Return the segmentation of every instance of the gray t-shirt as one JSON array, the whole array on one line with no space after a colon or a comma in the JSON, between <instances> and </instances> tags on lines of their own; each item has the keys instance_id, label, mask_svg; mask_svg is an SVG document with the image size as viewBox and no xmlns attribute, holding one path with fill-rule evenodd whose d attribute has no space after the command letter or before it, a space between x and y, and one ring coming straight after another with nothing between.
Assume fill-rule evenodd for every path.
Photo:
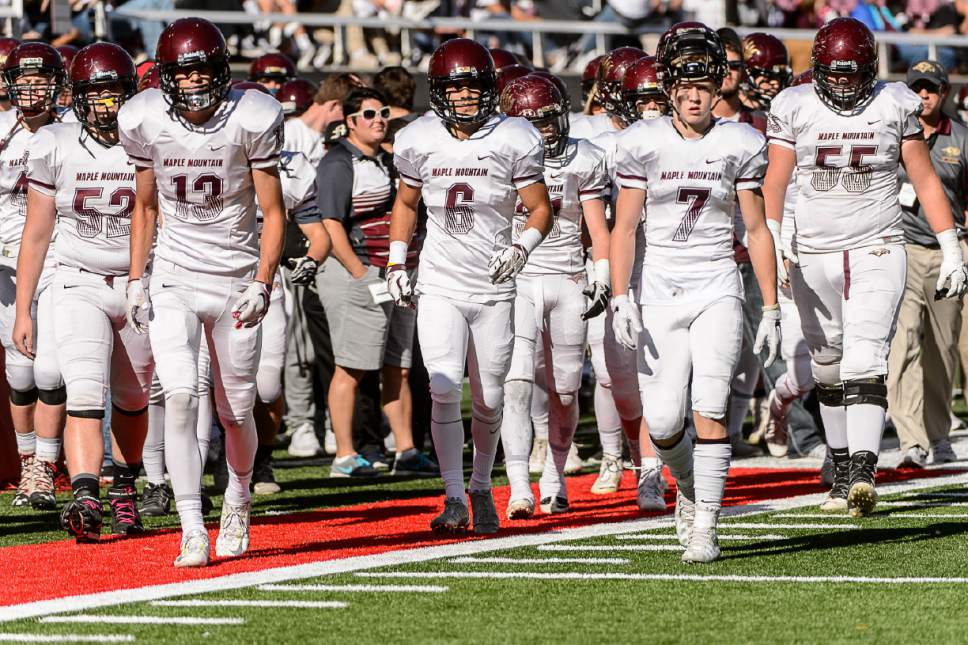
<instances>
[{"instance_id":1,"label":"gray t-shirt","mask_svg":"<svg viewBox=\"0 0 968 645\"><path fill-rule=\"evenodd\" d=\"M938 128L927 140L932 163L941 181L945 193L952 210L952 214L960 237L965 237L965 217L966 195L968 191L968 127L943 115ZM938 248L937 240L929 225L919 201L914 195L905 169L899 165L899 194L902 207L902 224L907 242L933 248Z\"/></svg>"}]
</instances>

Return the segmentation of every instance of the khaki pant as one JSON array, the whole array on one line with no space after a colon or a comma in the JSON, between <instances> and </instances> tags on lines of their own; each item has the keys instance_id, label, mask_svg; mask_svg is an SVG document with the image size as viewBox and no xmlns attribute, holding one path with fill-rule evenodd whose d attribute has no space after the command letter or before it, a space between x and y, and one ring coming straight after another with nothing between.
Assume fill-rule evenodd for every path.
<instances>
[{"instance_id":1,"label":"khaki pant","mask_svg":"<svg viewBox=\"0 0 968 645\"><path fill-rule=\"evenodd\" d=\"M905 290L889 357L888 390L890 413L904 451L916 445L928 451L932 443L947 437L950 429L951 390L953 375L958 359L958 340L961 329L961 302L957 300L933 300L942 257L941 251L914 244L907 244L908 269Z\"/></svg>"}]
</instances>

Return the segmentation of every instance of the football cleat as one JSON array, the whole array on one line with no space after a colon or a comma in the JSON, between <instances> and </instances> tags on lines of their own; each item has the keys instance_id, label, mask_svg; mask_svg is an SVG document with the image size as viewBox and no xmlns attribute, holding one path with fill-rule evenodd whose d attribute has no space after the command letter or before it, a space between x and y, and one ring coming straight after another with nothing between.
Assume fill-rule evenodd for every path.
<instances>
[{"instance_id":1,"label":"football cleat","mask_svg":"<svg viewBox=\"0 0 968 645\"><path fill-rule=\"evenodd\" d=\"M565 513L569 511L569 503L567 498L558 496L553 497L546 497L541 500L540 506L543 513L551 515Z\"/></svg>"},{"instance_id":2,"label":"football cleat","mask_svg":"<svg viewBox=\"0 0 968 645\"><path fill-rule=\"evenodd\" d=\"M170 512L171 502L173 498L173 494L167 483L158 484L158 485L147 483L142 494L140 512L142 516L154 517L165 516Z\"/></svg>"},{"instance_id":3,"label":"football cleat","mask_svg":"<svg viewBox=\"0 0 968 645\"><path fill-rule=\"evenodd\" d=\"M574 475L580 473L584 466L583 462L574 443L572 443L567 457L563 472L566 475Z\"/></svg>"},{"instance_id":4,"label":"football cleat","mask_svg":"<svg viewBox=\"0 0 968 645\"><path fill-rule=\"evenodd\" d=\"M33 508L39 510L51 510L56 508L55 484L56 468L54 464L40 459L35 458L32 469L33 475L34 490L30 495L30 503Z\"/></svg>"},{"instance_id":5,"label":"football cleat","mask_svg":"<svg viewBox=\"0 0 968 645\"><path fill-rule=\"evenodd\" d=\"M108 499L111 512L111 520L112 534L119 535L132 535L144 533L144 528L136 505L137 491L133 486L113 486L107 490Z\"/></svg>"},{"instance_id":6,"label":"football cleat","mask_svg":"<svg viewBox=\"0 0 968 645\"><path fill-rule=\"evenodd\" d=\"M721 553L718 541L717 531L715 526L700 528L694 528L691 533L689 543L681 559L683 563L708 563L719 559Z\"/></svg>"},{"instance_id":7,"label":"football cleat","mask_svg":"<svg viewBox=\"0 0 968 645\"><path fill-rule=\"evenodd\" d=\"M216 542L216 555L220 557L237 557L245 553L249 546L250 532L250 513L251 503L248 502L236 505L223 501L219 533Z\"/></svg>"},{"instance_id":8,"label":"football cleat","mask_svg":"<svg viewBox=\"0 0 968 645\"><path fill-rule=\"evenodd\" d=\"M179 554L174 562L174 566L178 568L189 567L203 567L208 564L210 555L210 542L208 534L204 529L194 529L183 536Z\"/></svg>"},{"instance_id":9,"label":"football cleat","mask_svg":"<svg viewBox=\"0 0 968 645\"><path fill-rule=\"evenodd\" d=\"M663 472L663 468L660 464L657 468L642 469L639 474L637 489L637 500L638 508L643 511L654 510L666 511L666 503L664 497L667 487Z\"/></svg>"},{"instance_id":10,"label":"football cleat","mask_svg":"<svg viewBox=\"0 0 968 645\"><path fill-rule=\"evenodd\" d=\"M450 497L445 499L443 511L431 521L430 526L431 530L436 533L461 533L465 532L470 522L469 512L466 503L463 498L455 497Z\"/></svg>"},{"instance_id":11,"label":"football cleat","mask_svg":"<svg viewBox=\"0 0 968 645\"><path fill-rule=\"evenodd\" d=\"M20 455L21 469L21 474L19 483L12 501L12 506L17 507L27 506L30 502L30 497L35 488L34 477L34 467L35 455Z\"/></svg>"},{"instance_id":12,"label":"football cleat","mask_svg":"<svg viewBox=\"0 0 968 645\"><path fill-rule=\"evenodd\" d=\"M499 529L499 517L493 499L492 490L484 490L482 491L470 491L470 499L473 516L473 532L477 534L495 534Z\"/></svg>"},{"instance_id":13,"label":"football cleat","mask_svg":"<svg viewBox=\"0 0 968 645\"><path fill-rule=\"evenodd\" d=\"M88 495L83 495L69 501L63 508L60 518L60 524L78 543L97 542L100 536L102 524L102 506L100 500Z\"/></svg>"},{"instance_id":14,"label":"football cleat","mask_svg":"<svg viewBox=\"0 0 968 645\"><path fill-rule=\"evenodd\" d=\"M847 502L850 477L850 472L851 462L849 458L842 459L833 459L833 483L831 489L824 500L820 505L820 510L825 512L836 513L846 512L848 506Z\"/></svg>"},{"instance_id":15,"label":"football cleat","mask_svg":"<svg viewBox=\"0 0 968 645\"><path fill-rule=\"evenodd\" d=\"M869 451L860 451L851 455L850 464L850 474L849 478L850 484L847 496L847 507L851 517L861 517L870 514L876 506L878 499L874 483L877 460L877 455Z\"/></svg>"},{"instance_id":16,"label":"football cleat","mask_svg":"<svg viewBox=\"0 0 968 645\"><path fill-rule=\"evenodd\" d=\"M535 437L533 444L533 448L529 460L529 472L532 474L541 474L543 471L548 452L548 440Z\"/></svg>"},{"instance_id":17,"label":"football cleat","mask_svg":"<svg viewBox=\"0 0 968 645\"><path fill-rule=\"evenodd\" d=\"M604 453L601 461L599 476L593 484L590 490L591 493L601 495L615 493L619 489L622 477L623 469L622 461L620 456Z\"/></svg>"},{"instance_id":18,"label":"football cleat","mask_svg":"<svg viewBox=\"0 0 968 645\"><path fill-rule=\"evenodd\" d=\"M676 504L674 513L676 532L679 543L684 547L688 547L690 542L694 519L696 510L694 501L689 499L682 493L681 488L677 487L677 493Z\"/></svg>"},{"instance_id":19,"label":"football cleat","mask_svg":"<svg viewBox=\"0 0 968 645\"><path fill-rule=\"evenodd\" d=\"M535 503L533 499L517 499L509 502L506 512L507 519L512 520L530 519L534 515L535 509Z\"/></svg>"}]
</instances>

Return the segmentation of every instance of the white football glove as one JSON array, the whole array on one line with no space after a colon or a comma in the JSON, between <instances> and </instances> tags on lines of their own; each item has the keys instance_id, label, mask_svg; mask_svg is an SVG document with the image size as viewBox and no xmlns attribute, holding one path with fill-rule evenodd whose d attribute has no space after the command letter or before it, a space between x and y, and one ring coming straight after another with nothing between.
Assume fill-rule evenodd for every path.
<instances>
[{"instance_id":1,"label":"white football glove","mask_svg":"<svg viewBox=\"0 0 968 645\"><path fill-rule=\"evenodd\" d=\"M780 234L781 228L780 222L767 218L766 223L774 242L777 274L777 280L778 284L785 286L789 284L789 277L784 260Z\"/></svg>"},{"instance_id":2,"label":"white football glove","mask_svg":"<svg viewBox=\"0 0 968 645\"><path fill-rule=\"evenodd\" d=\"M781 341L780 324L781 312L777 304L770 307L763 307L761 320L757 329L753 350L755 354L759 354L765 346L769 352L763 363L764 368L770 367L777 358Z\"/></svg>"},{"instance_id":3,"label":"white football glove","mask_svg":"<svg viewBox=\"0 0 968 645\"><path fill-rule=\"evenodd\" d=\"M318 261L308 255L301 258L291 258L287 260L287 267L291 270L290 279L293 284L304 286L311 284L314 280L319 267Z\"/></svg>"},{"instance_id":4,"label":"white football glove","mask_svg":"<svg viewBox=\"0 0 968 645\"><path fill-rule=\"evenodd\" d=\"M583 290L583 294L591 301L588 307L581 316L581 319L586 321L599 315L607 309L611 293L609 286L596 280Z\"/></svg>"},{"instance_id":5,"label":"white football glove","mask_svg":"<svg viewBox=\"0 0 968 645\"><path fill-rule=\"evenodd\" d=\"M253 327L258 325L268 310L270 299L270 287L265 283L258 281L253 281L246 289L234 305L232 309L232 316L237 321L235 325L237 329L243 327Z\"/></svg>"},{"instance_id":6,"label":"white football glove","mask_svg":"<svg viewBox=\"0 0 968 645\"><path fill-rule=\"evenodd\" d=\"M145 334L148 329L148 322L150 306L149 296L144 287L143 282L141 278L129 280L126 287L126 317L128 325L138 334Z\"/></svg>"},{"instance_id":7,"label":"white football glove","mask_svg":"<svg viewBox=\"0 0 968 645\"><path fill-rule=\"evenodd\" d=\"M525 248L518 244L514 244L504 249L494 253L490 259L488 265L488 274L492 284L500 284L512 279L522 270L526 263L528 258L528 253Z\"/></svg>"},{"instance_id":8,"label":"white football glove","mask_svg":"<svg viewBox=\"0 0 968 645\"><path fill-rule=\"evenodd\" d=\"M637 350L637 336L643 329L638 308L625 293L612 297L611 304L613 315L612 326L615 337L623 346L630 350Z\"/></svg>"},{"instance_id":9,"label":"white football glove","mask_svg":"<svg viewBox=\"0 0 968 645\"><path fill-rule=\"evenodd\" d=\"M938 240L943 254L936 289L935 299L961 297L968 288L968 276L965 266L960 242L954 229L949 229L937 235Z\"/></svg>"},{"instance_id":10,"label":"white football glove","mask_svg":"<svg viewBox=\"0 0 968 645\"><path fill-rule=\"evenodd\" d=\"M401 264L396 264L388 267L386 275L387 285L388 291L396 305L411 308L415 308L412 300L413 292L409 275L405 265Z\"/></svg>"}]
</instances>

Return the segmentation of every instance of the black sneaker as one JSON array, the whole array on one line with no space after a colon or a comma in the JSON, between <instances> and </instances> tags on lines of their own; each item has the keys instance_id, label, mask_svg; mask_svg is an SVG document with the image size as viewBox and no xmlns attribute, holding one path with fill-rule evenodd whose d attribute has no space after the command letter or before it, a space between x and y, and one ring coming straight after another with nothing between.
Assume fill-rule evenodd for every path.
<instances>
[{"instance_id":1,"label":"black sneaker","mask_svg":"<svg viewBox=\"0 0 968 645\"><path fill-rule=\"evenodd\" d=\"M253 472L252 483L252 488L255 495L272 495L281 492L281 488L275 480L272 465L272 446L259 446L256 453Z\"/></svg>"},{"instance_id":2,"label":"black sneaker","mask_svg":"<svg viewBox=\"0 0 968 645\"><path fill-rule=\"evenodd\" d=\"M168 515L171 509L171 502L173 498L172 492L167 483L156 484L147 483L142 493L140 511L141 515L151 517L158 517Z\"/></svg>"},{"instance_id":3,"label":"black sneaker","mask_svg":"<svg viewBox=\"0 0 968 645\"><path fill-rule=\"evenodd\" d=\"M440 475L439 467L425 455L419 451L413 450L406 456L402 455L395 460L392 473L394 475L402 475L432 477L436 477Z\"/></svg>"},{"instance_id":4,"label":"black sneaker","mask_svg":"<svg viewBox=\"0 0 968 645\"><path fill-rule=\"evenodd\" d=\"M119 535L134 535L144 533L144 528L136 505L137 493L134 486L127 486L112 486L107 492L111 513L112 534Z\"/></svg>"},{"instance_id":5,"label":"black sneaker","mask_svg":"<svg viewBox=\"0 0 968 645\"><path fill-rule=\"evenodd\" d=\"M364 448L361 452L362 455L374 470L383 472L384 471L390 471L390 464L382 450L371 448Z\"/></svg>"},{"instance_id":6,"label":"black sneaker","mask_svg":"<svg viewBox=\"0 0 968 645\"><path fill-rule=\"evenodd\" d=\"M832 513L839 513L847 511L848 506L847 502L850 478L851 461L849 455L832 455L832 473L833 483L827 496L820 505L820 510Z\"/></svg>"},{"instance_id":7,"label":"black sneaker","mask_svg":"<svg viewBox=\"0 0 968 645\"><path fill-rule=\"evenodd\" d=\"M852 454L849 465L850 469L849 479L850 483L847 499L848 511L852 517L861 517L870 514L876 506L878 499L875 487L875 475L878 456L871 451L860 451Z\"/></svg>"},{"instance_id":8,"label":"black sneaker","mask_svg":"<svg viewBox=\"0 0 968 645\"><path fill-rule=\"evenodd\" d=\"M100 500L88 495L83 495L69 501L63 508L60 518L60 524L78 543L97 542L100 536L102 524L102 506Z\"/></svg>"}]
</instances>

